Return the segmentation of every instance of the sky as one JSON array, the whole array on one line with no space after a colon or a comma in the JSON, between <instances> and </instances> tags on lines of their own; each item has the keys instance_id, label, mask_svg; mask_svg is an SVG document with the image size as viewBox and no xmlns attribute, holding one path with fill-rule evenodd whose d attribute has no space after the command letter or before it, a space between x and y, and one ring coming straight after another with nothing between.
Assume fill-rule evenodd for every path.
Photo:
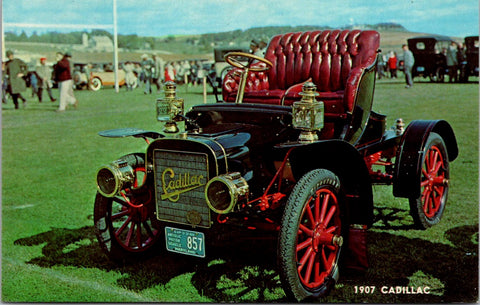
<instances>
[{"instance_id":1,"label":"sky","mask_svg":"<svg viewBox=\"0 0 480 305\"><path fill-rule=\"evenodd\" d=\"M372 24L390 22L401 24L409 31L445 35L455 37L462 37L479 34L479 0L297 0L117 0L117 28L119 34L136 34L140 36L156 36L212 33L266 26L299 25L314 25L336 27L354 24ZM2 12L4 31L25 32L29 35L34 31L41 33L52 31L64 32L90 30L90 25L100 25L109 26L107 30L113 33L113 0L2 0ZM57 27L68 23L70 27ZM50 25L42 28L41 24Z\"/></svg>"}]
</instances>

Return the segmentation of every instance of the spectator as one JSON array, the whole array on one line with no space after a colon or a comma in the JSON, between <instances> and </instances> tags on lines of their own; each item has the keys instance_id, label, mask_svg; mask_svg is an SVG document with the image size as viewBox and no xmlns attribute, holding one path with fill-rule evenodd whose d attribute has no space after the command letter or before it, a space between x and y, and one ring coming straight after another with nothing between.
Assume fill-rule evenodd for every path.
<instances>
[{"instance_id":1,"label":"spectator","mask_svg":"<svg viewBox=\"0 0 480 305\"><path fill-rule=\"evenodd\" d=\"M195 86L197 85L197 79L198 67L196 62L194 61L192 61L190 65L191 66L190 73L190 78L191 78L190 82Z\"/></svg>"},{"instance_id":2,"label":"spectator","mask_svg":"<svg viewBox=\"0 0 480 305\"><path fill-rule=\"evenodd\" d=\"M175 81L175 70L171 62L168 62L165 67L165 82L171 81Z\"/></svg>"},{"instance_id":3,"label":"spectator","mask_svg":"<svg viewBox=\"0 0 480 305\"><path fill-rule=\"evenodd\" d=\"M55 73L57 82L58 80L58 85L60 93L60 100L59 107L55 112L64 112L67 108L68 105L73 105L76 110L78 107L78 101L75 97L73 91L73 81L72 79L70 61L71 55L68 51L59 62L58 61L55 67Z\"/></svg>"},{"instance_id":4,"label":"spectator","mask_svg":"<svg viewBox=\"0 0 480 305\"><path fill-rule=\"evenodd\" d=\"M123 64L123 69L125 72L125 78L126 90L128 91L132 91L134 87L136 81L136 77L133 71L134 71L134 66L131 62L127 62Z\"/></svg>"},{"instance_id":5,"label":"spectator","mask_svg":"<svg viewBox=\"0 0 480 305\"><path fill-rule=\"evenodd\" d=\"M141 56L142 61L141 63L144 80L145 85L144 94L152 94L152 90L151 86L152 80L152 70L154 66L154 64L152 60L145 54Z\"/></svg>"},{"instance_id":6,"label":"spectator","mask_svg":"<svg viewBox=\"0 0 480 305\"><path fill-rule=\"evenodd\" d=\"M5 70L8 77L9 84L7 89L13 100L15 107L15 109L19 109L18 102L19 97L23 102L24 107L26 107L26 99L20 94L26 90L26 84L23 78L27 72L27 65L21 60L17 58L14 58L14 53L10 50L5 53L8 59Z\"/></svg>"},{"instance_id":7,"label":"spectator","mask_svg":"<svg viewBox=\"0 0 480 305\"><path fill-rule=\"evenodd\" d=\"M38 89L37 93L38 99L40 103L42 102L43 90L44 89L46 89L50 98L50 100L53 102L57 100L53 97L51 87L52 89L52 83L51 78L52 72L51 68L46 65L46 59L47 58L43 57L41 58L40 59L40 64L41 65L36 68L36 72L38 76Z\"/></svg>"},{"instance_id":8,"label":"spectator","mask_svg":"<svg viewBox=\"0 0 480 305\"><path fill-rule=\"evenodd\" d=\"M386 76L385 73L386 62L385 61L384 55L380 53L378 53L377 56L377 61L378 75L378 79L381 79Z\"/></svg>"},{"instance_id":9,"label":"spectator","mask_svg":"<svg viewBox=\"0 0 480 305\"><path fill-rule=\"evenodd\" d=\"M456 42L452 41L446 52L446 61L448 72L449 78L449 83L456 82L457 76L457 68L458 64L457 53L457 47Z\"/></svg>"},{"instance_id":10,"label":"spectator","mask_svg":"<svg viewBox=\"0 0 480 305\"><path fill-rule=\"evenodd\" d=\"M401 46L404 52L403 56L404 58L404 72L406 81L406 85L405 88L411 88L413 85L413 80L412 73L414 62L415 62L413 54L408 48L409 47L405 44Z\"/></svg>"},{"instance_id":11,"label":"spectator","mask_svg":"<svg viewBox=\"0 0 480 305\"><path fill-rule=\"evenodd\" d=\"M139 63L135 63L134 66L134 72L136 73L137 77L137 86L139 86L139 88L144 81L143 69Z\"/></svg>"},{"instance_id":12,"label":"spectator","mask_svg":"<svg viewBox=\"0 0 480 305\"><path fill-rule=\"evenodd\" d=\"M29 80L30 86L32 90L32 92L31 97L33 98L36 94L37 96L38 88L38 79L36 74L35 71L32 71L28 73Z\"/></svg>"},{"instance_id":13,"label":"spectator","mask_svg":"<svg viewBox=\"0 0 480 305\"><path fill-rule=\"evenodd\" d=\"M157 92L161 91L164 74L165 73L163 73L165 65L165 61L160 57L154 54L153 56L154 66L153 74L152 78L153 80L153 84L155 84L157 88Z\"/></svg>"},{"instance_id":14,"label":"spectator","mask_svg":"<svg viewBox=\"0 0 480 305\"><path fill-rule=\"evenodd\" d=\"M458 69L460 72L458 79L461 82L466 82L468 81L467 60L466 55L466 51L462 43L458 43L457 54Z\"/></svg>"},{"instance_id":15,"label":"spectator","mask_svg":"<svg viewBox=\"0 0 480 305\"><path fill-rule=\"evenodd\" d=\"M183 73L184 73L185 82L190 86L191 86L191 83L188 82L191 80L191 66L188 60L185 60L182 64Z\"/></svg>"},{"instance_id":16,"label":"spectator","mask_svg":"<svg viewBox=\"0 0 480 305\"><path fill-rule=\"evenodd\" d=\"M388 68L390 72L390 77L393 78L397 78L397 57L395 52L394 51L390 51L390 54L388 60Z\"/></svg>"},{"instance_id":17,"label":"spectator","mask_svg":"<svg viewBox=\"0 0 480 305\"><path fill-rule=\"evenodd\" d=\"M261 48L260 50L259 43L257 41L253 40L251 40L250 45L250 50L253 55L264 58L264 54L263 52Z\"/></svg>"}]
</instances>

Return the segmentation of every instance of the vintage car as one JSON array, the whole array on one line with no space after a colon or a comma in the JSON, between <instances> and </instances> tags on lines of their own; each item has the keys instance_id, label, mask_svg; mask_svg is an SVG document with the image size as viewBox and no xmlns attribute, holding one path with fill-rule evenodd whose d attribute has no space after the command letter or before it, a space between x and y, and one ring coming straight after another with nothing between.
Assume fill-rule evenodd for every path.
<instances>
[{"instance_id":1,"label":"vintage car","mask_svg":"<svg viewBox=\"0 0 480 305\"><path fill-rule=\"evenodd\" d=\"M479 77L479 36L469 36L464 38L464 43L466 50L466 57L465 70L461 69L460 77L461 81L466 82L468 81L469 76L474 76Z\"/></svg>"},{"instance_id":2,"label":"vintage car","mask_svg":"<svg viewBox=\"0 0 480 305\"><path fill-rule=\"evenodd\" d=\"M409 49L411 50L414 56L415 62L412 72L412 77L421 76L424 78L428 78L433 82L444 82L445 74L447 74L446 57L446 51L453 40L450 37L434 35L435 36L430 36L414 37L407 40Z\"/></svg>"},{"instance_id":3,"label":"vintage car","mask_svg":"<svg viewBox=\"0 0 480 305\"><path fill-rule=\"evenodd\" d=\"M259 238L272 235L277 241L278 272L286 295L290 300L299 301L323 297L331 291L339 277L340 266L362 270L367 269L366 231L373 223L373 184L393 185L393 196L408 198L414 225L420 229L426 229L438 223L444 211L449 187L449 165L458 155L457 142L451 126L444 120L415 120L406 126L400 118L392 129L386 129L386 117L372 111L377 55L380 37L376 31L325 30L278 35L271 40L264 58L241 52L229 52L225 57L227 62L234 67L223 83L224 102L198 105L184 113L183 99L177 97L174 83L166 83L165 96L157 100L157 119L164 124L160 132L131 128L116 129L99 132L101 136L114 138L131 137L143 138L147 144L145 148L121 157L99 169L97 175L97 193L94 206L94 226L100 246L111 259L118 261L143 258L145 254L159 255L166 250L183 255L205 258L219 235L244 230Z\"/></svg>"},{"instance_id":4,"label":"vintage car","mask_svg":"<svg viewBox=\"0 0 480 305\"><path fill-rule=\"evenodd\" d=\"M99 91L102 87L107 86L115 86L115 75L112 67L108 64L97 64L90 73L89 80L89 89L93 91ZM125 86L125 72L122 68L118 68L118 78L119 86ZM137 78L135 77L132 84L134 88L137 86Z\"/></svg>"}]
</instances>

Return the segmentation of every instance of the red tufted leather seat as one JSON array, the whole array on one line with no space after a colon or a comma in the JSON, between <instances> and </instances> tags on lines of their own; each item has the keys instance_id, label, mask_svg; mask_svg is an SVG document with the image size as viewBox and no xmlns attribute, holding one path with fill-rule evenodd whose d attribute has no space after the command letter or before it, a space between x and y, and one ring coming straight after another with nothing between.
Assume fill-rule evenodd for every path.
<instances>
[{"instance_id":1,"label":"red tufted leather seat","mask_svg":"<svg viewBox=\"0 0 480 305\"><path fill-rule=\"evenodd\" d=\"M328 30L282 34L276 36L270 41L265 56L274 66L266 72L250 73L248 77L243 103L265 103L290 105L300 99L299 93L304 82L308 80L312 81L316 84L319 95L318 99L324 102L326 115L341 115L347 113L351 113L354 107L357 90L362 76L365 70L375 64L380 37L378 32L374 31L346 30ZM239 81L238 70L234 69L225 78L223 84L223 97L225 102L234 102Z\"/></svg>"}]
</instances>

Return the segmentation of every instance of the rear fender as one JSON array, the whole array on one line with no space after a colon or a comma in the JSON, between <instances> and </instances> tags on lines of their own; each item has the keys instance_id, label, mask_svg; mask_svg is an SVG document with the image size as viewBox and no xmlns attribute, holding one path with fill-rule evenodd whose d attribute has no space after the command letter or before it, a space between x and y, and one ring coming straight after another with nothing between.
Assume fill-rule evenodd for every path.
<instances>
[{"instance_id":1,"label":"rear fender","mask_svg":"<svg viewBox=\"0 0 480 305\"><path fill-rule=\"evenodd\" d=\"M339 178L346 197L347 214L349 224L363 224L371 227L373 220L373 200L371 183L368 170L362 157L356 149L350 144L344 141L336 140L330 140L299 146L292 150L289 159L293 174L297 181L305 174L314 169L321 168L329 170L336 174Z\"/></svg>"},{"instance_id":2,"label":"rear fender","mask_svg":"<svg viewBox=\"0 0 480 305\"><path fill-rule=\"evenodd\" d=\"M397 153L393 186L393 194L395 197L416 198L420 197L420 183L423 152L428 138L431 132L435 132L441 136L446 146L449 163L458 157L458 145L452 128L449 123L443 120L415 120L410 123L403 134Z\"/></svg>"}]
</instances>

